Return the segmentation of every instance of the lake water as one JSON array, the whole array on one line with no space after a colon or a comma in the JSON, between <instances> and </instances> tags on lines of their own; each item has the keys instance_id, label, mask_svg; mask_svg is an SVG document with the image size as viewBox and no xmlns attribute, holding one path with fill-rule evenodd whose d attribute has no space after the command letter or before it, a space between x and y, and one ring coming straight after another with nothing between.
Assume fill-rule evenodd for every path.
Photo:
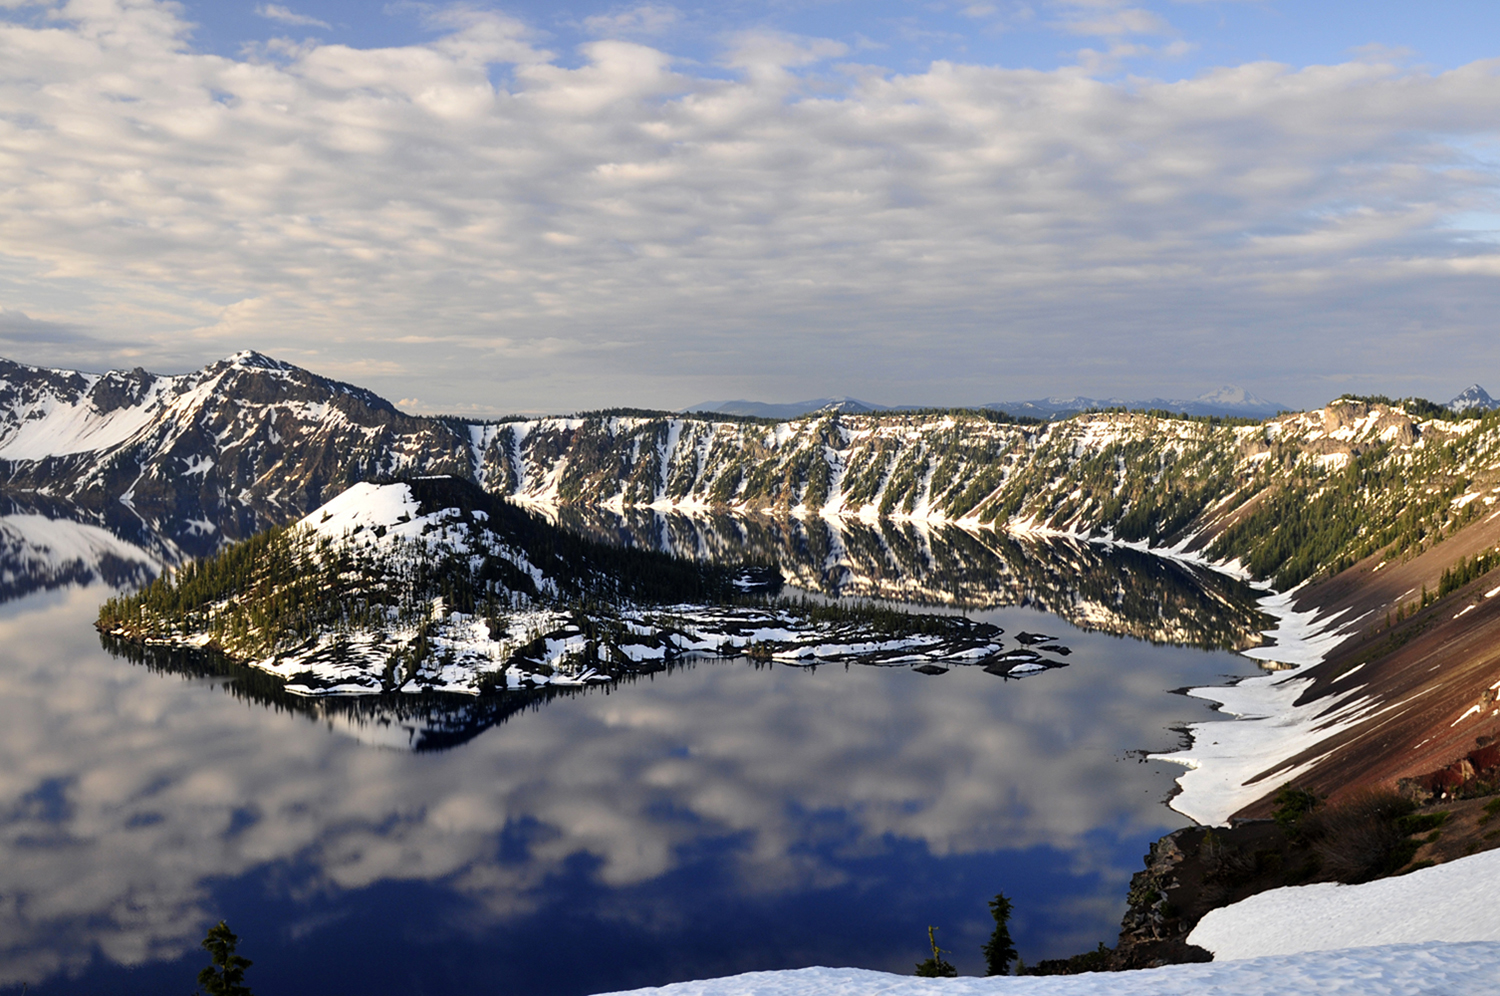
<instances>
[{"instance_id":1,"label":"lake water","mask_svg":"<svg viewBox=\"0 0 1500 996\"><path fill-rule=\"evenodd\" d=\"M129 553L113 548L103 569L59 564L34 527L0 525L23 540L6 544L0 643L0 990L45 993L188 992L206 959L197 941L221 917L240 935L256 992L584 994L757 969L841 964L904 972L925 955L929 923L963 974L979 974L989 898L1003 890L1015 903L1014 937L1025 960L1072 954L1115 939L1127 884L1151 840L1187 822L1164 805L1179 768L1139 756L1178 745L1182 725L1211 718L1206 705L1172 691L1255 672L1252 662L1224 651L1165 645L1075 627L1076 623L1215 646L1245 639L1245 591L1141 554L939 533L814 536L820 526L753 526L794 576L826 592L1023 603L968 612L1007 629L1048 632L1072 649L1069 665L1016 682L968 667L929 677L903 668L798 668L739 660L699 662L637 680L514 706L420 703L400 714L377 707L317 710L194 660L110 653L89 625ZM689 531L699 552L751 542L702 523ZM669 546L688 527L652 521L625 538Z\"/></svg>"}]
</instances>

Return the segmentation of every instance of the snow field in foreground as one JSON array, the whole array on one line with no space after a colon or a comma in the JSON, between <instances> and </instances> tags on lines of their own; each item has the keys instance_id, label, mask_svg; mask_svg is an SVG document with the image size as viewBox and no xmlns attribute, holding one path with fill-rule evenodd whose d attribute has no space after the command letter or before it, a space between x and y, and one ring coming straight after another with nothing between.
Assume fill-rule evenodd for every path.
<instances>
[{"instance_id":1,"label":"snow field in foreground","mask_svg":"<svg viewBox=\"0 0 1500 996\"><path fill-rule=\"evenodd\" d=\"M1490 851L1401 876L1355 886L1328 883L1272 890L1207 914L1188 939L1216 953L1216 962L1127 972L1054 977L922 979L866 970L817 968L758 973L630 991L630 996L1021 996L1306 996L1492 996L1500 992L1500 903L1493 902L1500 879L1500 851Z\"/></svg>"},{"instance_id":2,"label":"snow field in foreground","mask_svg":"<svg viewBox=\"0 0 1500 996\"><path fill-rule=\"evenodd\" d=\"M1347 948L1359 945L1413 944L1436 941L1500 941L1500 851L1489 851L1404 875L1353 886L1325 883L1271 890L1207 913L1190 935L1188 941L1213 951L1218 960ZM1497 966L1493 992L1500 993L1500 970Z\"/></svg>"},{"instance_id":3,"label":"snow field in foreground","mask_svg":"<svg viewBox=\"0 0 1500 996\"><path fill-rule=\"evenodd\" d=\"M1052 977L925 979L857 969L811 968L777 972L764 972L629 991L628 996L1307 996L1486 996L1500 992L1500 942L1475 942L1358 948L1189 965L1125 972Z\"/></svg>"}]
</instances>

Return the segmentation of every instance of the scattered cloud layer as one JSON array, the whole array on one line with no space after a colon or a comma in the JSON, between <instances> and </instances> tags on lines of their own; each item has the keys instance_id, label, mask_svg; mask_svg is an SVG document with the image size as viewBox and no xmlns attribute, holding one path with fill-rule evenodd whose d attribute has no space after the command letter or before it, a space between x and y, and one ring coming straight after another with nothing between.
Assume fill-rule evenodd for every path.
<instances>
[{"instance_id":1,"label":"scattered cloud layer","mask_svg":"<svg viewBox=\"0 0 1500 996\"><path fill-rule=\"evenodd\" d=\"M616 9L606 14L595 15L585 18L584 26L592 34L611 37L631 34L654 35L660 34L679 22L681 14L674 6L660 4L645 4Z\"/></svg>"},{"instance_id":2,"label":"scattered cloud layer","mask_svg":"<svg viewBox=\"0 0 1500 996\"><path fill-rule=\"evenodd\" d=\"M33 318L25 313L0 307L0 343L11 345L30 346L52 346L63 347L81 342L89 342L97 348L97 343L80 328L72 324Z\"/></svg>"},{"instance_id":3,"label":"scattered cloud layer","mask_svg":"<svg viewBox=\"0 0 1500 996\"><path fill-rule=\"evenodd\" d=\"M590 23L599 36L575 52L553 53L527 23L475 7L431 7L431 37L402 47L362 50L314 41L262 43L236 58L198 52L175 4L72 0L42 17L0 23L0 300L12 310L95 331L99 358L178 370L248 345L436 408L567 409L613 404L680 405L708 396L797 397L847 393L885 402L971 403L1052 393L1192 395L1226 381L1307 405L1351 388L1446 395L1500 361L1490 328L1500 256L1490 235L1452 222L1496 213L1497 60L1429 74L1382 50L1327 66L1233 65L1175 82L1091 76L1132 47L1185 45L1156 14L1118 2L1073 2L1037 8L1114 46L1054 72L937 62L918 72L894 73L840 42L755 31L723 37L718 63L687 62L644 42L676 13L666 5L623 7ZM288 24L296 9L268 3L257 12ZM16 358L55 362L42 342Z\"/></svg>"},{"instance_id":4,"label":"scattered cloud layer","mask_svg":"<svg viewBox=\"0 0 1500 996\"><path fill-rule=\"evenodd\" d=\"M1054 4L1062 13L1058 25L1072 34L1095 36L1148 35L1170 35L1176 33L1171 25L1161 16L1151 11L1114 0L1067 0Z\"/></svg>"}]
</instances>

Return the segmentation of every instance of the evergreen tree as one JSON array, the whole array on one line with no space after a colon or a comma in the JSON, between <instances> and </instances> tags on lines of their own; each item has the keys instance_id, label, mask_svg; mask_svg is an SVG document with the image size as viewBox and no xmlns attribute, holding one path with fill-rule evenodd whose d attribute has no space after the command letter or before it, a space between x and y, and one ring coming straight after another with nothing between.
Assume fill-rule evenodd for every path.
<instances>
[{"instance_id":1,"label":"evergreen tree","mask_svg":"<svg viewBox=\"0 0 1500 996\"><path fill-rule=\"evenodd\" d=\"M200 945L210 953L214 967L203 968L198 975L198 984L208 996L253 996L252 991L243 984L245 969L251 965L252 961L234 953L239 940L222 919L215 927L211 928Z\"/></svg>"},{"instance_id":2,"label":"evergreen tree","mask_svg":"<svg viewBox=\"0 0 1500 996\"><path fill-rule=\"evenodd\" d=\"M1293 840L1301 840L1303 829L1302 825L1307 816L1317 807L1320 801L1317 795L1309 790L1295 788L1289 783L1284 783L1274 797L1275 807L1272 817L1279 827Z\"/></svg>"},{"instance_id":3,"label":"evergreen tree","mask_svg":"<svg viewBox=\"0 0 1500 996\"><path fill-rule=\"evenodd\" d=\"M986 959L986 976L1007 975L1009 971L1009 962L1017 959L1018 955L1008 929L1008 921L1012 912L1012 902L1000 892L988 905L996 925L990 940L981 947Z\"/></svg>"},{"instance_id":4,"label":"evergreen tree","mask_svg":"<svg viewBox=\"0 0 1500 996\"><path fill-rule=\"evenodd\" d=\"M935 939L935 927L929 925L928 930L929 942L932 952L932 957L916 964L915 975L919 977L940 978L957 977L956 967L942 958L943 951L937 945Z\"/></svg>"}]
</instances>

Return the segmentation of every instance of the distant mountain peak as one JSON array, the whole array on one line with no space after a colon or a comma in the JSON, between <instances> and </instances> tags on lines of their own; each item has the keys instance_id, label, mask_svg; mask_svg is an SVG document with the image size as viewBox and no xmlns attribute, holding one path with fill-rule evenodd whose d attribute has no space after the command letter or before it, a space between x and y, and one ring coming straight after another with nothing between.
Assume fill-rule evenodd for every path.
<instances>
[{"instance_id":1,"label":"distant mountain peak","mask_svg":"<svg viewBox=\"0 0 1500 996\"><path fill-rule=\"evenodd\" d=\"M245 349L232 354L223 361L230 366L246 368L277 370L289 370L293 369L292 365L251 349Z\"/></svg>"},{"instance_id":2,"label":"distant mountain peak","mask_svg":"<svg viewBox=\"0 0 1500 996\"><path fill-rule=\"evenodd\" d=\"M1461 392L1446 405L1449 410L1455 412L1462 412L1472 410L1491 410L1500 407L1500 403L1491 397L1477 382Z\"/></svg>"},{"instance_id":3,"label":"distant mountain peak","mask_svg":"<svg viewBox=\"0 0 1500 996\"><path fill-rule=\"evenodd\" d=\"M1251 407L1282 407L1267 401L1236 385L1225 385L1216 390L1200 395L1194 400L1201 403Z\"/></svg>"},{"instance_id":4,"label":"distant mountain peak","mask_svg":"<svg viewBox=\"0 0 1500 996\"><path fill-rule=\"evenodd\" d=\"M1068 416L1081 411L1115 408L1138 410L1162 409L1197 416L1219 416L1269 418L1283 411L1290 410L1289 406L1265 400L1238 386L1226 385L1192 399L1171 399L1157 398L1130 400L1118 398L1059 397L1055 396L1028 401L990 403L983 407L1008 413L1049 419Z\"/></svg>"},{"instance_id":5,"label":"distant mountain peak","mask_svg":"<svg viewBox=\"0 0 1500 996\"><path fill-rule=\"evenodd\" d=\"M880 405L845 396L820 398L788 403L769 403L746 400L706 401L684 408L683 412L697 412L779 419L794 419L813 412L828 411L852 413L871 412L888 410L888 406Z\"/></svg>"}]
</instances>

